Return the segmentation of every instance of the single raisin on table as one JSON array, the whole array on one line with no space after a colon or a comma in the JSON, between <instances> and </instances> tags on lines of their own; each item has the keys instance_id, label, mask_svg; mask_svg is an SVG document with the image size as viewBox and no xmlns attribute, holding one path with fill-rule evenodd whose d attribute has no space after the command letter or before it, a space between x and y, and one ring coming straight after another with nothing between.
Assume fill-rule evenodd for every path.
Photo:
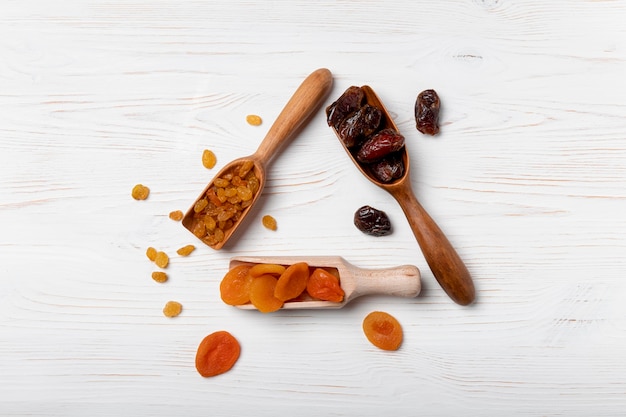
<instances>
[{"instance_id":1,"label":"single raisin on table","mask_svg":"<svg viewBox=\"0 0 626 417\"><path fill-rule=\"evenodd\" d=\"M435 135L439 132L439 120L440 100L435 90L430 89L421 92L416 99L415 110L416 127L422 134Z\"/></svg>"},{"instance_id":2,"label":"single raisin on table","mask_svg":"<svg viewBox=\"0 0 626 417\"><path fill-rule=\"evenodd\" d=\"M357 228L364 233L375 236L383 236L391 234L392 230L390 220L385 212L366 205L360 208L355 212L354 219L354 223Z\"/></svg>"},{"instance_id":3,"label":"single raisin on table","mask_svg":"<svg viewBox=\"0 0 626 417\"><path fill-rule=\"evenodd\" d=\"M326 112L328 125L333 127L338 128L342 121L352 113L358 110L363 104L365 97L364 91L359 87L355 86L351 86L334 102L331 105L327 107Z\"/></svg>"},{"instance_id":4,"label":"single raisin on table","mask_svg":"<svg viewBox=\"0 0 626 417\"><path fill-rule=\"evenodd\" d=\"M348 148L351 148L362 143L367 137L373 134L380 125L382 114L381 110L375 107L366 104L357 111L350 115L342 122L341 122L337 131L341 139Z\"/></svg>"},{"instance_id":5,"label":"single raisin on table","mask_svg":"<svg viewBox=\"0 0 626 417\"><path fill-rule=\"evenodd\" d=\"M378 161L389 154L400 150L404 146L405 138L398 132L392 129L383 129L365 141L359 150L356 154L357 160L362 163L370 163Z\"/></svg>"}]
</instances>

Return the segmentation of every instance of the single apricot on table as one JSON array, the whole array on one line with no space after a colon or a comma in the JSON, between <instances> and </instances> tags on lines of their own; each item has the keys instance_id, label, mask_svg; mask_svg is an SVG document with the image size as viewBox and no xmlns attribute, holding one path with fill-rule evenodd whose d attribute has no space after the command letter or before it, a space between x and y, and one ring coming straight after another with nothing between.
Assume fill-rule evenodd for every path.
<instances>
[{"instance_id":1,"label":"single apricot on table","mask_svg":"<svg viewBox=\"0 0 626 417\"><path fill-rule=\"evenodd\" d=\"M230 370L237 361L240 355L240 345L236 338L226 331L217 331L205 337L201 342L197 350L195 361L196 368L199 374L204 377L210 377L225 373Z\"/></svg>"},{"instance_id":2,"label":"single apricot on table","mask_svg":"<svg viewBox=\"0 0 626 417\"><path fill-rule=\"evenodd\" d=\"M401 325L396 318L385 312L375 311L368 314L365 318L362 325L364 333L369 341L375 346L381 349L393 351L399 348L403 339L403 333Z\"/></svg>"}]
</instances>

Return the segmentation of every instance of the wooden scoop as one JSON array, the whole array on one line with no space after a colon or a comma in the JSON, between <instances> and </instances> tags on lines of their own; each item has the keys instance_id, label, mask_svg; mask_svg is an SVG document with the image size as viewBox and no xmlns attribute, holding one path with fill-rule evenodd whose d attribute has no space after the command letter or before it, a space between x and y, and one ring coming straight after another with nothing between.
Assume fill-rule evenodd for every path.
<instances>
[{"instance_id":1,"label":"wooden scoop","mask_svg":"<svg viewBox=\"0 0 626 417\"><path fill-rule=\"evenodd\" d=\"M264 139L255 153L247 157L237 159L224 166L211 182L207 186L187 212L182 220L183 226L193 233L205 243L216 250L222 248L242 222L262 192L266 182L265 169L272 158L295 134L318 108L327 95L332 85L332 76L330 70L322 68L315 71L308 76L298 88L267 133ZM199 214L194 211L197 201L207 198L207 192L213 185L216 179L221 178L227 173L242 165L246 161L253 161L252 169L258 181L258 189L254 194L249 205L241 210L232 226L223 231L223 238L216 240L207 236L199 237L200 233L194 233L194 229L202 220Z\"/></svg>"},{"instance_id":2,"label":"wooden scoop","mask_svg":"<svg viewBox=\"0 0 626 417\"><path fill-rule=\"evenodd\" d=\"M281 257L236 257L231 259L229 267L231 269L242 264L257 264L262 263L276 264L288 266L300 262L306 262L311 268L334 268L338 272L341 286L345 293L343 302L335 302L315 300L290 301L284 303L282 309L328 309L344 307L348 303L358 297L370 294L383 294L409 298L416 297L420 292L421 288L420 273L416 266L406 265L385 269L365 269L356 267L340 257L321 256L313 257L285 256ZM256 309L252 304L244 304L236 307L243 309Z\"/></svg>"},{"instance_id":3,"label":"wooden scoop","mask_svg":"<svg viewBox=\"0 0 626 417\"><path fill-rule=\"evenodd\" d=\"M373 183L389 192L398 202L403 210L427 262L437 281L452 300L461 305L471 304L475 298L475 288L468 270L447 238L435 222L417 200L411 186L409 171L410 161L405 147L401 150L404 164L404 172L402 176L390 183L380 182L358 162L340 138L340 140L346 151L359 170ZM380 109L384 115L381 122L382 128L391 128L399 132L391 117L382 102L369 86L362 86L367 103ZM338 137L337 131L333 128Z\"/></svg>"}]
</instances>

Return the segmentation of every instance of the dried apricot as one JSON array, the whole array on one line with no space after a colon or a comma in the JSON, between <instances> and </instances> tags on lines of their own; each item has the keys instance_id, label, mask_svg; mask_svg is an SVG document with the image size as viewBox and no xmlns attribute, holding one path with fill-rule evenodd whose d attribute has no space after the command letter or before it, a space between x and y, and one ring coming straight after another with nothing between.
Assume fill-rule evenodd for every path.
<instances>
[{"instance_id":1,"label":"dried apricot","mask_svg":"<svg viewBox=\"0 0 626 417\"><path fill-rule=\"evenodd\" d=\"M203 152L202 157L202 163L204 167L208 169L212 169L216 164L217 160L215 154L210 150L205 149Z\"/></svg>"},{"instance_id":2,"label":"dried apricot","mask_svg":"<svg viewBox=\"0 0 626 417\"><path fill-rule=\"evenodd\" d=\"M267 274L253 279L250 286L250 301L258 310L264 313L267 313L275 311L281 308L284 302L274 296L275 290L278 279L271 275Z\"/></svg>"},{"instance_id":3,"label":"dried apricot","mask_svg":"<svg viewBox=\"0 0 626 417\"><path fill-rule=\"evenodd\" d=\"M153 280L157 282L162 283L166 282L168 279L168 275L164 272L160 271L156 271L151 274Z\"/></svg>"},{"instance_id":4,"label":"dried apricot","mask_svg":"<svg viewBox=\"0 0 626 417\"><path fill-rule=\"evenodd\" d=\"M151 261L155 261L157 250L153 247L148 247L146 251L146 255Z\"/></svg>"},{"instance_id":5,"label":"dried apricot","mask_svg":"<svg viewBox=\"0 0 626 417\"><path fill-rule=\"evenodd\" d=\"M187 245L177 250L177 254L181 256L187 256L191 254L195 249L195 246L193 245Z\"/></svg>"},{"instance_id":6,"label":"dried apricot","mask_svg":"<svg viewBox=\"0 0 626 417\"><path fill-rule=\"evenodd\" d=\"M155 258L154 262L155 260L156 265L160 267L161 268L166 268L169 262L169 258L167 254L166 253L162 251L158 251L156 254Z\"/></svg>"},{"instance_id":7,"label":"dried apricot","mask_svg":"<svg viewBox=\"0 0 626 417\"><path fill-rule=\"evenodd\" d=\"M275 219L270 215L266 215L262 217L262 224L268 229L273 230L277 230L277 223Z\"/></svg>"},{"instance_id":8,"label":"dried apricot","mask_svg":"<svg viewBox=\"0 0 626 417\"><path fill-rule=\"evenodd\" d=\"M238 265L227 272L222 280L220 284L220 295L224 303L231 305L240 305L248 303L250 300L250 291L252 280L253 279L249 274L251 267L248 265Z\"/></svg>"},{"instance_id":9,"label":"dried apricot","mask_svg":"<svg viewBox=\"0 0 626 417\"><path fill-rule=\"evenodd\" d=\"M274 294L276 298L282 301L286 301L298 297L306 289L309 276L309 267L307 263L303 262L299 262L291 265L281 274L277 282Z\"/></svg>"},{"instance_id":10,"label":"dried apricot","mask_svg":"<svg viewBox=\"0 0 626 417\"><path fill-rule=\"evenodd\" d=\"M342 302L344 298L344 292L340 285L339 280L336 276L321 268L316 268L311 275L308 280L306 288L309 295L314 298L326 301L337 302Z\"/></svg>"},{"instance_id":11,"label":"dried apricot","mask_svg":"<svg viewBox=\"0 0 626 417\"><path fill-rule=\"evenodd\" d=\"M183 219L184 216L182 211L180 210L176 210L169 213L169 218L175 221L179 221Z\"/></svg>"},{"instance_id":12,"label":"dried apricot","mask_svg":"<svg viewBox=\"0 0 626 417\"><path fill-rule=\"evenodd\" d=\"M262 124L262 119L260 116L251 114L252 115L247 115L246 118L247 123L254 126L258 126Z\"/></svg>"},{"instance_id":13,"label":"dried apricot","mask_svg":"<svg viewBox=\"0 0 626 417\"><path fill-rule=\"evenodd\" d=\"M282 265L276 264L261 263L255 265L250 268L249 274L253 277L257 277L266 274L275 275L280 276L286 269L286 267Z\"/></svg>"},{"instance_id":14,"label":"dried apricot","mask_svg":"<svg viewBox=\"0 0 626 417\"><path fill-rule=\"evenodd\" d=\"M204 377L210 377L225 373L230 370L237 361L240 355L240 343L228 331L219 331L206 336L201 342L198 348L195 360L195 365L199 374Z\"/></svg>"},{"instance_id":15,"label":"dried apricot","mask_svg":"<svg viewBox=\"0 0 626 417\"><path fill-rule=\"evenodd\" d=\"M178 302L174 301L168 301L165 305L163 309L163 313L166 317L170 317L170 318L178 316L182 311L182 306L183 305Z\"/></svg>"},{"instance_id":16,"label":"dried apricot","mask_svg":"<svg viewBox=\"0 0 626 417\"><path fill-rule=\"evenodd\" d=\"M132 196L135 200L145 200L149 196L150 190L149 188L141 184L138 184L133 187L131 194Z\"/></svg>"},{"instance_id":17,"label":"dried apricot","mask_svg":"<svg viewBox=\"0 0 626 417\"><path fill-rule=\"evenodd\" d=\"M375 311L366 316L362 324L363 330L368 340L375 346L384 350L397 350L401 344L403 339L403 333L402 328L396 318L385 312Z\"/></svg>"}]
</instances>

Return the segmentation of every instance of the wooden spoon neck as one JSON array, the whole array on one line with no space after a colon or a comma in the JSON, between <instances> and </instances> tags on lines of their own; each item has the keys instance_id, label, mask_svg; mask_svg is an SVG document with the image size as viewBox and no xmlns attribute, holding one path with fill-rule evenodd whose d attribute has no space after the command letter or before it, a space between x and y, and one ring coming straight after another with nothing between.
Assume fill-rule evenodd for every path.
<instances>
[{"instance_id":1,"label":"wooden spoon neck","mask_svg":"<svg viewBox=\"0 0 626 417\"><path fill-rule=\"evenodd\" d=\"M406 297L414 297L419 294L421 287L420 272L417 267L410 265L403 265L397 267L377 270L373 269L360 269L354 273L357 280L355 296L359 296L369 294L383 294Z\"/></svg>"}]
</instances>

